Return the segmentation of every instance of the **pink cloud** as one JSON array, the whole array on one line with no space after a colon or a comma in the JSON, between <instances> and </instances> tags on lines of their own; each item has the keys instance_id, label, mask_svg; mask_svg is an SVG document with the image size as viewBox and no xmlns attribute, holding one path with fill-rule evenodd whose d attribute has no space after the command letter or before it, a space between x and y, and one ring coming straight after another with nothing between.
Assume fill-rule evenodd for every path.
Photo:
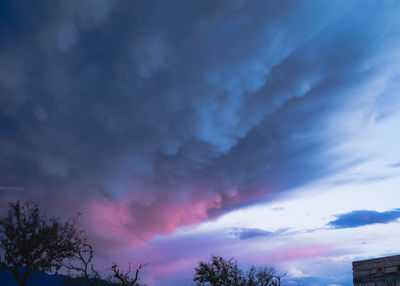
<instances>
[{"instance_id":1,"label":"pink cloud","mask_svg":"<svg viewBox=\"0 0 400 286\"><path fill-rule=\"evenodd\" d=\"M87 213L84 217L85 223L92 234L99 237L116 241L122 241L129 244L134 244L153 239L156 234L173 234L178 227L198 224L209 218L208 210L221 208L221 196L217 193L203 197L197 193L193 193L188 197L181 199L161 193L158 197L149 203L144 203L134 198L125 198L119 201L112 201L108 199L94 200L88 204Z\"/></svg>"},{"instance_id":2,"label":"pink cloud","mask_svg":"<svg viewBox=\"0 0 400 286\"><path fill-rule=\"evenodd\" d=\"M184 258L186 259L182 259L174 261L169 261L166 263L159 264L157 265L153 265L151 269L154 275L159 276L167 276L177 272L179 272L183 270L186 271L192 271L192 270L197 264L199 260L196 258Z\"/></svg>"},{"instance_id":3,"label":"pink cloud","mask_svg":"<svg viewBox=\"0 0 400 286\"><path fill-rule=\"evenodd\" d=\"M316 257L327 256L334 253L335 249L335 245L317 244L312 244L314 245L294 246L278 250L267 254L268 256L267 261L279 263L280 262L298 260L311 259Z\"/></svg>"}]
</instances>

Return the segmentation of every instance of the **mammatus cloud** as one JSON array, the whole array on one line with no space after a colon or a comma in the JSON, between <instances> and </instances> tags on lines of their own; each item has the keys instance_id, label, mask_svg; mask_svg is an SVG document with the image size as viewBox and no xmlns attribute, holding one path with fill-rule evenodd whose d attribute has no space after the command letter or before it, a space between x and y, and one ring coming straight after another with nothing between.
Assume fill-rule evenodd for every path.
<instances>
[{"instance_id":1,"label":"mammatus cloud","mask_svg":"<svg viewBox=\"0 0 400 286\"><path fill-rule=\"evenodd\" d=\"M98 236L116 241L125 240L134 243L154 238L158 234L171 234L181 226L196 224L243 206L275 198L281 193L338 171L352 163L353 158L344 161L332 149L346 137L338 130L332 131L331 115L348 107L350 99L362 105L363 99L360 94L351 94L351 89L371 80L386 63L397 57L392 51L398 49L398 3L366 3L362 1L306 2L280 1L204 1L189 2L82 0L60 1L36 1L34 5L11 0L0 4L0 33L3 40L0 47L0 186L18 186L19 192L4 187L0 193L0 204L19 198L34 198L64 214L82 211L88 228ZM122 237L107 237L112 231Z\"/></svg>"},{"instance_id":2,"label":"mammatus cloud","mask_svg":"<svg viewBox=\"0 0 400 286\"><path fill-rule=\"evenodd\" d=\"M357 227L374 224L385 224L397 221L400 217L400 209L395 209L395 210L380 212L368 210L357 210L347 213L341 214L336 216L336 219L328 223L327 225L337 229L346 228L352 228Z\"/></svg>"}]
</instances>

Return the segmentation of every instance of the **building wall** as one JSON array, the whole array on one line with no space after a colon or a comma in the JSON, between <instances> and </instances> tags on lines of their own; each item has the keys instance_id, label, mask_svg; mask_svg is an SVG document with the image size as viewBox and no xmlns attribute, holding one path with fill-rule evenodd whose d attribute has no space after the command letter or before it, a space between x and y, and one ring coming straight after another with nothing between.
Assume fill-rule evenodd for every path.
<instances>
[{"instance_id":1,"label":"building wall","mask_svg":"<svg viewBox=\"0 0 400 286\"><path fill-rule=\"evenodd\" d=\"M400 286L400 255L395 255L397 256L392 256L373 259L368 260L356 261L353 262L353 278L354 286Z\"/></svg>"}]
</instances>

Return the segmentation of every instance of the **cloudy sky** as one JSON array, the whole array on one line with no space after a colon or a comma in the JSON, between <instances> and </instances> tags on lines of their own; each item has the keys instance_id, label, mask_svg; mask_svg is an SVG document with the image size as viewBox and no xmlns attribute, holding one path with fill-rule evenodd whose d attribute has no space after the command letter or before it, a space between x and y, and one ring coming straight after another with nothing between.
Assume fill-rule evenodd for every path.
<instances>
[{"instance_id":1,"label":"cloudy sky","mask_svg":"<svg viewBox=\"0 0 400 286\"><path fill-rule=\"evenodd\" d=\"M351 261L399 253L400 219L400 80L400 5L399 1L347 0L323 1L232 0L210 1L180 0L83 0L31 1L0 1L0 205L4 210L7 202L18 199L34 199L62 218L82 212L81 222L91 237L101 266L113 261L149 264L143 274L143 281L152 286L190 285L196 263L213 254L236 258L245 267L252 264L273 266L286 276L286 285L352 285Z\"/></svg>"}]
</instances>

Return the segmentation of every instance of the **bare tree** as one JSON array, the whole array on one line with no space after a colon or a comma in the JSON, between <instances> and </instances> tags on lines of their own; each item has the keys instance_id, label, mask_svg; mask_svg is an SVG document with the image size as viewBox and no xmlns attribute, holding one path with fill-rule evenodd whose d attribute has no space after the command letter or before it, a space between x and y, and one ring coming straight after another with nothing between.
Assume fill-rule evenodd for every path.
<instances>
[{"instance_id":1,"label":"bare tree","mask_svg":"<svg viewBox=\"0 0 400 286\"><path fill-rule=\"evenodd\" d=\"M273 268L257 268L253 266L246 272L239 268L237 262L232 259L227 260L221 257L216 256L212 256L210 261L207 262L201 261L195 271L194 281L196 286L280 286L281 282L281 277L277 275Z\"/></svg>"},{"instance_id":2,"label":"bare tree","mask_svg":"<svg viewBox=\"0 0 400 286\"><path fill-rule=\"evenodd\" d=\"M74 251L74 255L65 265L69 275L64 278L63 286L115 286L119 285L124 286L140 286L139 281L139 274L141 269L147 265L145 264L140 264L132 273L131 264L127 264L130 266L127 271L121 270L117 263L113 263L109 270L113 272L106 279L102 278L100 272L96 270L92 262L94 255L93 247L85 241L82 244L78 245Z\"/></svg>"},{"instance_id":3,"label":"bare tree","mask_svg":"<svg viewBox=\"0 0 400 286\"><path fill-rule=\"evenodd\" d=\"M108 280L110 283L114 283L118 285L125 286L140 286L139 281L138 283L139 277L139 273L142 268L146 266L146 264L141 264L136 268L135 273L133 276L131 272L132 271L130 262L128 265L129 266L127 271L124 271L119 268L118 264L114 262L109 270L113 273L109 276Z\"/></svg>"},{"instance_id":4,"label":"bare tree","mask_svg":"<svg viewBox=\"0 0 400 286\"><path fill-rule=\"evenodd\" d=\"M106 285L106 281L102 279L100 274L94 267L92 262L93 256L93 248L89 243L84 242L76 247L73 257L69 261L65 266L69 274L73 273L74 277L66 277L64 280L64 286L71 285L78 285L95 286Z\"/></svg>"},{"instance_id":5,"label":"bare tree","mask_svg":"<svg viewBox=\"0 0 400 286\"><path fill-rule=\"evenodd\" d=\"M18 201L15 203L9 203L10 208L7 215L0 220L0 265L2 269L10 272L21 286L27 285L28 278L35 276L42 272L47 272L58 271L63 263L64 259L72 257L77 246L82 243L81 232L77 230L73 220L69 220L62 222L59 218L53 217L46 217L45 213L40 210L38 203L30 202L22 203Z\"/></svg>"}]
</instances>

